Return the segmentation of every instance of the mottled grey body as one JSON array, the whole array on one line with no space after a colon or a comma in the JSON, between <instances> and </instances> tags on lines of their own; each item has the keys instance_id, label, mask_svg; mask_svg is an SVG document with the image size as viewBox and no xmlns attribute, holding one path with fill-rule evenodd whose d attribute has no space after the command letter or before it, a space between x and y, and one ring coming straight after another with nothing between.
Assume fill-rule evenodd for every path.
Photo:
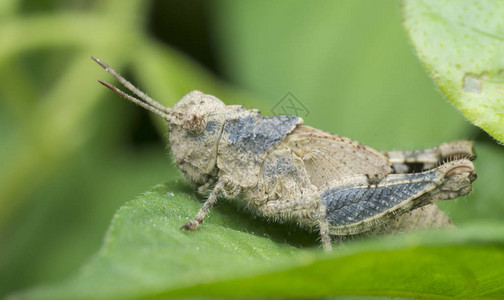
<instances>
[{"instance_id":1,"label":"mottled grey body","mask_svg":"<svg viewBox=\"0 0 504 300\"><path fill-rule=\"evenodd\" d=\"M449 199L470 193L472 181L477 177L471 160L474 156L471 142L459 141L420 151L400 151L380 152L352 140L325 132L302 124L303 120L295 116L262 117L258 110L248 110L238 105L227 106L215 97L194 91L186 95L172 108L165 108L137 89L104 63L94 58L101 65L141 99L134 98L106 83L100 82L127 99L163 117L170 125L170 144L175 163L187 179L202 191L211 188L211 193L194 219L186 223L182 228L194 231L202 222L220 194L229 199L239 196L254 211L273 220L293 221L311 228L318 228L325 250L331 249L330 236L336 236L375 232L398 231L450 224L449 219L431 203L436 200Z\"/></svg>"}]
</instances>

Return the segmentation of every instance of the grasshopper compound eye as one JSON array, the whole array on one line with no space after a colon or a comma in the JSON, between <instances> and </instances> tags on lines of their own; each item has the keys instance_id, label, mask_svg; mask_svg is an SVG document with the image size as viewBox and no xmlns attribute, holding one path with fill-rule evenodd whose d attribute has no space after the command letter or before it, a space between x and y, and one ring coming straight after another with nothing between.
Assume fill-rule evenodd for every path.
<instances>
[{"instance_id":1,"label":"grasshopper compound eye","mask_svg":"<svg viewBox=\"0 0 504 300\"><path fill-rule=\"evenodd\" d=\"M182 127L191 135L194 136L200 135L205 129L207 125L207 117L205 112L200 105L191 105L188 109L185 115L184 115Z\"/></svg>"}]
</instances>

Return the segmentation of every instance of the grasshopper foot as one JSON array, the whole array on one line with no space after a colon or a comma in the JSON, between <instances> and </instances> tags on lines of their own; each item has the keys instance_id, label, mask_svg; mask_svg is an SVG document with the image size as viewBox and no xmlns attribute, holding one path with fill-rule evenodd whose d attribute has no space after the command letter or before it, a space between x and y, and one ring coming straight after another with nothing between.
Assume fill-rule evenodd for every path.
<instances>
[{"instance_id":1,"label":"grasshopper foot","mask_svg":"<svg viewBox=\"0 0 504 300\"><path fill-rule=\"evenodd\" d=\"M193 231L197 229L200 223L196 220L192 220L185 223L180 229L188 230Z\"/></svg>"},{"instance_id":2,"label":"grasshopper foot","mask_svg":"<svg viewBox=\"0 0 504 300\"><path fill-rule=\"evenodd\" d=\"M465 159L460 160L451 162L444 165L446 170L445 181L439 188L439 194L440 200L448 199L452 199L461 196L466 195L470 193L472 189L471 183L476 180L477 176L473 164L469 160ZM442 168L443 166L439 167Z\"/></svg>"}]
</instances>

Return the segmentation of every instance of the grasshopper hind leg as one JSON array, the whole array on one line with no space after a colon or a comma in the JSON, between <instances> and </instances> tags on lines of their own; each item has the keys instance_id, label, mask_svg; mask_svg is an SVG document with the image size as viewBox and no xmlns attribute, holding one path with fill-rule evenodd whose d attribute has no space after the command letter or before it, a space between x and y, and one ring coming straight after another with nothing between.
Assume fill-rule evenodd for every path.
<instances>
[{"instance_id":1,"label":"grasshopper hind leg","mask_svg":"<svg viewBox=\"0 0 504 300\"><path fill-rule=\"evenodd\" d=\"M417 173L434 168L446 162L466 158L464 159L474 160L476 156L474 151L472 142L464 140L441 144L440 146L428 149L411 151L387 151L382 153L389 159L395 174L411 173Z\"/></svg>"},{"instance_id":2,"label":"grasshopper hind leg","mask_svg":"<svg viewBox=\"0 0 504 300\"><path fill-rule=\"evenodd\" d=\"M365 176L360 175L333 182L322 188L320 193L327 210L327 216L331 229L331 235L350 235L363 233L377 227L390 222L395 218L403 214L430 204L435 201L451 199L468 194L471 190L471 183L477 178L472 162L466 159L461 159L446 163L432 170L420 173L402 174L390 174L376 186L369 187Z\"/></svg>"}]
</instances>

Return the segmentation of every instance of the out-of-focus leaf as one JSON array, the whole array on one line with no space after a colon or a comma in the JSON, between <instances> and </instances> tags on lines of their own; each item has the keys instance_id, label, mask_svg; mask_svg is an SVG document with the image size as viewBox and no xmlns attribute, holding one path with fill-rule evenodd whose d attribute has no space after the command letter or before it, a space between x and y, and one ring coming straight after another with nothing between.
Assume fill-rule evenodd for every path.
<instances>
[{"instance_id":1,"label":"out-of-focus leaf","mask_svg":"<svg viewBox=\"0 0 504 300\"><path fill-rule=\"evenodd\" d=\"M433 146L450 140L468 138L469 125L437 91L412 53L406 37L400 25L399 4L395 1L318 1L316 5L297 0L285 2L281 1L219 1L215 11L215 19L220 57L230 79L258 94L264 99L259 108L268 114L284 95L290 92L309 110L309 115L304 118L306 124L351 138L380 150L395 149L416 149Z\"/></svg>"},{"instance_id":2,"label":"out-of-focus leaf","mask_svg":"<svg viewBox=\"0 0 504 300\"><path fill-rule=\"evenodd\" d=\"M102 242L104 233L114 212L123 204L125 199L152 185L152 182L163 180L177 172L173 169L162 148L140 150L136 152L125 152L119 147L115 147L108 153L99 152L95 149L85 148L75 153L74 159L62 170L45 182L15 216L15 221L3 230L3 239L9 241L2 244L0 259L0 294L15 289L19 289L37 282L48 282L56 280L78 269L99 247Z\"/></svg>"},{"instance_id":3,"label":"out-of-focus leaf","mask_svg":"<svg viewBox=\"0 0 504 300\"><path fill-rule=\"evenodd\" d=\"M504 17L504 2L496 0L473 1L469 0L460 1L456 0L441 1L431 0L405 0L403 6L404 24L421 61L441 91L469 120L489 133L500 142L504 142Z\"/></svg>"},{"instance_id":4,"label":"out-of-focus leaf","mask_svg":"<svg viewBox=\"0 0 504 300\"><path fill-rule=\"evenodd\" d=\"M252 221L233 207L227 206L227 213L217 208L196 232L182 231L178 228L197 212L200 206L191 188L176 179L165 185L159 185L123 206L115 215L101 251L77 275L60 284L38 288L15 295L14 299L35 299L152 298L209 296L222 297L315 297L341 295L374 295L441 298L460 297L504 298L504 254L502 250L504 243L504 225L473 225L457 231L418 234L351 243L342 249L337 248L329 255L322 255L320 251L303 251L275 238L283 235L288 242L296 241L302 235L288 236L284 227L271 225L260 220ZM268 231L272 236L265 236Z\"/></svg>"},{"instance_id":5,"label":"out-of-focus leaf","mask_svg":"<svg viewBox=\"0 0 504 300\"><path fill-rule=\"evenodd\" d=\"M108 45L115 43L128 45L136 38L135 31L129 29L138 11L142 11L140 1L131 1L121 5L120 15L116 10L109 10L108 18L100 16L99 12L79 13L72 12L56 15L37 15L25 16L17 15L1 19L0 34L0 65L9 67L2 75L9 77L18 75L20 71L8 63L39 50L50 52L51 48L56 52L61 50L60 46L72 48L71 59L66 60L65 69L59 71L65 74L51 79L40 93L29 92L31 87L25 77L19 76L23 83L27 85L25 89L10 85L11 79L0 81L0 89L9 91L1 94L6 100L6 107L16 115L20 126L13 145L9 145L9 150L5 155L7 159L0 174L0 224L7 221L26 200L30 193L60 167L68 157L87 142L96 132L96 128L82 126L92 115L99 102L104 90L90 88L97 78L98 68L91 72L90 52L112 53ZM116 35L116 31L97 30L110 27L110 20L114 15L117 26L131 34ZM89 26L101 25L101 26L93 29ZM115 55L122 56L118 50ZM11 67L16 71L9 73ZM116 4L120 2L108 1ZM118 36L122 39L119 43Z\"/></svg>"}]
</instances>

